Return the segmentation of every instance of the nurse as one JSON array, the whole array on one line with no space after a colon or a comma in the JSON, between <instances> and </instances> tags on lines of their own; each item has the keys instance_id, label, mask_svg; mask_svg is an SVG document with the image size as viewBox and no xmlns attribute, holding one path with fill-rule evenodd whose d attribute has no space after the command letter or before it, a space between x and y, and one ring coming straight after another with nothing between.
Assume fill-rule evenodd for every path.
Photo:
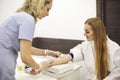
<instances>
[{"instance_id":1,"label":"nurse","mask_svg":"<svg viewBox=\"0 0 120 80\"><path fill-rule=\"evenodd\" d=\"M14 14L4 21L0 26L0 80L15 80L15 76L16 60L18 55L18 51L20 52L21 58L24 63L31 67L32 67L32 69L31 73L35 75L36 74L40 73L41 70L45 68L49 67L50 63L47 61L42 62L40 63L36 63L32 57L31 54L40 55L50 55L56 57L59 55L59 52L57 52L53 53L48 51L49 50L38 49L34 47L32 47L32 42L35 26L36 22L37 24L37 19L42 19L44 17L49 15L49 10L51 9L52 5L52 0L23 0L25 1L21 8L18 9L15 14Z\"/></svg>"},{"instance_id":2,"label":"nurse","mask_svg":"<svg viewBox=\"0 0 120 80\"><path fill-rule=\"evenodd\" d=\"M80 70L81 75L79 76L83 78L80 80L120 80L120 46L116 43L108 38L106 35L105 27L103 23L100 18L91 18L87 20L86 20L84 29L85 31L85 35L87 40L78 45L71 49L70 50L69 54L66 55L62 57L56 58L52 64L52 65L56 65L68 62L69 61L83 61L84 65L83 66L83 70ZM81 71L82 71L84 72L81 73ZM81 76L82 75L84 76Z\"/></svg>"}]
</instances>

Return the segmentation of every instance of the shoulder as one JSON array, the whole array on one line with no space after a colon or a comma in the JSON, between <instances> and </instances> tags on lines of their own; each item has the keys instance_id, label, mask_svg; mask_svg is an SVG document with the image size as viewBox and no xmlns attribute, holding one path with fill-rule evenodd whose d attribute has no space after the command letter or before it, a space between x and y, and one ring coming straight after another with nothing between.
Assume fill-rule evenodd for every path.
<instances>
[{"instance_id":1,"label":"shoulder","mask_svg":"<svg viewBox=\"0 0 120 80\"><path fill-rule=\"evenodd\" d=\"M74 47L74 49L76 48L80 49L78 48L85 49L91 45L95 44L94 43L93 41L89 41L85 40L86 41L81 42L83 43L77 44L78 45Z\"/></svg>"},{"instance_id":2,"label":"shoulder","mask_svg":"<svg viewBox=\"0 0 120 80\"><path fill-rule=\"evenodd\" d=\"M116 48L120 48L119 44L109 38L107 38L108 42L108 46L114 48L112 47Z\"/></svg>"},{"instance_id":3,"label":"shoulder","mask_svg":"<svg viewBox=\"0 0 120 80\"><path fill-rule=\"evenodd\" d=\"M20 12L18 13L14 13L11 17L16 21L24 22L28 22L33 23L34 22L35 23L34 17L25 12Z\"/></svg>"},{"instance_id":4,"label":"shoulder","mask_svg":"<svg viewBox=\"0 0 120 80\"><path fill-rule=\"evenodd\" d=\"M81 45L84 47L87 46L94 45L94 41L89 41L85 40L84 43L83 41Z\"/></svg>"},{"instance_id":5,"label":"shoulder","mask_svg":"<svg viewBox=\"0 0 120 80\"><path fill-rule=\"evenodd\" d=\"M110 39L108 39L108 48L109 54L113 55L112 56L117 54L115 53L119 53L120 52L120 48L119 44L118 44Z\"/></svg>"}]
</instances>

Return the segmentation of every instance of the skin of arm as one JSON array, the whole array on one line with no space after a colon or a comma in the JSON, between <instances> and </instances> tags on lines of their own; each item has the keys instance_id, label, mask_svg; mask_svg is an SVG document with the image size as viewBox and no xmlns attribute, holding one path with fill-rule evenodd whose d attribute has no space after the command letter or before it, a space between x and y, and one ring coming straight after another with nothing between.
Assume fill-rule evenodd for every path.
<instances>
[{"instance_id":1,"label":"skin of arm","mask_svg":"<svg viewBox=\"0 0 120 80\"><path fill-rule=\"evenodd\" d=\"M66 63L72 60L72 57L68 54L65 55L61 57L59 57L53 60L53 62L51 64L52 66L62 64Z\"/></svg>"},{"instance_id":2,"label":"skin of arm","mask_svg":"<svg viewBox=\"0 0 120 80\"><path fill-rule=\"evenodd\" d=\"M21 54L21 59L23 63L27 64L29 66L33 68L36 70L31 72L31 74L35 75L41 72L41 70L48 68L50 66L51 63L51 61L44 61L40 63L40 64L36 63L32 57L31 55L32 55L32 52L37 54L36 55L44 55L44 54L43 52L42 49L34 48L34 47L32 47L32 42L28 40L24 40L24 39L22 39L20 40L20 54ZM32 48L31 48L32 47Z\"/></svg>"},{"instance_id":3,"label":"skin of arm","mask_svg":"<svg viewBox=\"0 0 120 80\"><path fill-rule=\"evenodd\" d=\"M44 52L45 54L45 50L44 49L40 49L35 47L31 47L31 53L34 55L42 55L40 56L45 55Z\"/></svg>"},{"instance_id":4,"label":"skin of arm","mask_svg":"<svg viewBox=\"0 0 120 80\"><path fill-rule=\"evenodd\" d=\"M31 49L31 53L34 55L45 56L45 50L47 49L41 49L33 47ZM55 57L59 57L61 53L58 51L47 50L47 55Z\"/></svg>"},{"instance_id":5,"label":"skin of arm","mask_svg":"<svg viewBox=\"0 0 120 80\"><path fill-rule=\"evenodd\" d=\"M38 69L39 68L39 64L36 63L32 57L31 54L32 51L31 50L32 42L27 40L21 39L20 42L20 50L21 58L22 62L32 67L33 68Z\"/></svg>"}]
</instances>

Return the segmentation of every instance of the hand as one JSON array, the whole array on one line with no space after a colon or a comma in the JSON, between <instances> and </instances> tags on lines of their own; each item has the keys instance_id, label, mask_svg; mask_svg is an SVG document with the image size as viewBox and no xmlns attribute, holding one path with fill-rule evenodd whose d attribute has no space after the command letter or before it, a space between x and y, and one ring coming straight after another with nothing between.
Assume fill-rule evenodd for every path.
<instances>
[{"instance_id":1,"label":"hand","mask_svg":"<svg viewBox=\"0 0 120 80\"><path fill-rule=\"evenodd\" d=\"M30 74L35 75L39 74L41 71L42 70L35 69L30 67L26 65L24 69L25 72ZM37 71L36 72L36 70L37 70Z\"/></svg>"},{"instance_id":2,"label":"hand","mask_svg":"<svg viewBox=\"0 0 120 80\"><path fill-rule=\"evenodd\" d=\"M54 66L53 65L55 59L51 59L49 60L48 60L50 64L50 66Z\"/></svg>"},{"instance_id":3,"label":"hand","mask_svg":"<svg viewBox=\"0 0 120 80\"><path fill-rule=\"evenodd\" d=\"M36 75L40 73L40 71L34 71L34 69L31 73L32 75Z\"/></svg>"},{"instance_id":4,"label":"hand","mask_svg":"<svg viewBox=\"0 0 120 80\"><path fill-rule=\"evenodd\" d=\"M51 66L51 63L54 61L50 60L52 61L44 61L40 63L40 66L41 70L45 69Z\"/></svg>"},{"instance_id":5,"label":"hand","mask_svg":"<svg viewBox=\"0 0 120 80\"><path fill-rule=\"evenodd\" d=\"M60 56L62 53L58 51L54 51L48 50L48 55L55 57L60 57Z\"/></svg>"}]
</instances>

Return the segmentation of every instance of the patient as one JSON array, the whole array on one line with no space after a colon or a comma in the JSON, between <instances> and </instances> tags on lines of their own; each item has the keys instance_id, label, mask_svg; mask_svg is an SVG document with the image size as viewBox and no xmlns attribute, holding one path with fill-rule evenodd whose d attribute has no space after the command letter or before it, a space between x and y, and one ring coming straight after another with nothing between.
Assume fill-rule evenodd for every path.
<instances>
[{"instance_id":1,"label":"patient","mask_svg":"<svg viewBox=\"0 0 120 80\"><path fill-rule=\"evenodd\" d=\"M85 31L84 35L85 35L87 40L78 45L71 49L70 50L69 54L63 56L55 59L54 60L51 64L52 65L56 65L66 63L69 61L82 61L84 62L84 66L83 67L85 71L86 72L82 73L86 75L82 76L83 78L84 76L84 80L120 80L120 50L120 46L116 43L107 37L106 34L105 27L101 19L96 17L97 18L91 18L85 21L85 24L84 29Z\"/></svg>"}]
</instances>

